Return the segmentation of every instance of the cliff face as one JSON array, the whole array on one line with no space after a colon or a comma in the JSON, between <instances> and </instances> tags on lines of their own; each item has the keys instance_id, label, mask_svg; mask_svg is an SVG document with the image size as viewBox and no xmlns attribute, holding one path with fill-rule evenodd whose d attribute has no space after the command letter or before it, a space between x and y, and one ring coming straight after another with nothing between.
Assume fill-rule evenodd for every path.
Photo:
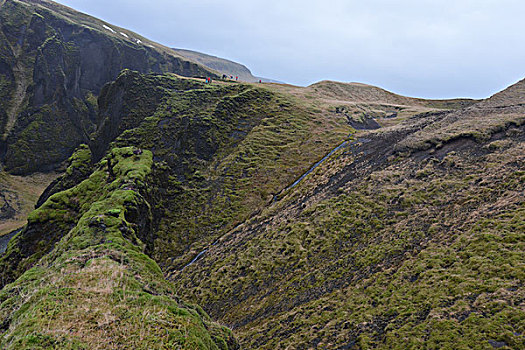
<instances>
[{"instance_id":1,"label":"cliff face","mask_svg":"<svg viewBox=\"0 0 525 350\"><path fill-rule=\"evenodd\" d=\"M215 76L212 72L169 51L131 32L111 27L103 22L47 1L27 1L7 0L0 4L0 82L1 105L0 124L2 137L0 147L0 158L9 172L19 174L52 169L69 157L76 146L89 140L89 136L95 129L97 109L96 98L104 84L115 79L122 69L127 68L143 72L171 72L186 76Z\"/></svg>"}]
</instances>

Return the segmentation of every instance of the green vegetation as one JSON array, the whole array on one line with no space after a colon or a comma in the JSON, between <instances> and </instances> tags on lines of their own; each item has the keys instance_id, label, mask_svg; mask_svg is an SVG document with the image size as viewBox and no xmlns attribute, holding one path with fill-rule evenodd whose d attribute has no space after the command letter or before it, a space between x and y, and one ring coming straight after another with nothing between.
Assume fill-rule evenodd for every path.
<instances>
[{"instance_id":1,"label":"green vegetation","mask_svg":"<svg viewBox=\"0 0 525 350\"><path fill-rule=\"evenodd\" d=\"M19 277L15 282L4 287L0 295L0 317L5 328L1 343L3 349L120 349L183 348L206 349L226 349L235 345L231 331L212 322L200 308L184 303L177 297L156 263L144 254L138 230L143 230L142 234L153 234L151 207L144 195L145 185L153 164L151 152L130 147L113 149L98 165L90 177L71 189L54 194L29 217L29 226L51 222L58 224L71 223L73 227L60 240L51 252ZM9 250L16 249L16 241L9 244ZM77 213L76 218L69 214L73 208ZM83 152L77 152L74 163Z\"/></svg>"},{"instance_id":2,"label":"green vegetation","mask_svg":"<svg viewBox=\"0 0 525 350\"><path fill-rule=\"evenodd\" d=\"M107 116L94 139L93 149L103 149L103 140L111 140L111 131L119 129L111 147L129 144L152 150L159 163L155 171L156 183L152 186L158 195L157 208L160 213L159 233L156 237L152 254L161 265L170 268L180 268L191 261L195 256L228 230L247 219L253 212L259 210L272 200L273 196L300 176L310 166L312 159L319 159L348 136L352 129L346 125L346 118L327 116L322 112L314 111L312 105L266 88L244 84L216 84L208 85L192 80L179 79L171 76L143 75L130 71L124 71L115 83L106 87L101 96L100 110L102 116ZM122 96L123 102L118 111L113 110L114 96Z\"/></svg>"},{"instance_id":3,"label":"green vegetation","mask_svg":"<svg viewBox=\"0 0 525 350\"><path fill-rule=\"evenodd\" d=\"M77 149L69 159L69 164L70 164L66 170L66 176L72 176L75 171L87 172L87 168L91 166L92 160L92 153L87 145L83 144L78 147Z\"/></svg>"},{"instance_id":4,"label":"green vegetation","mask_svg":"<svg viewBox=\"0 0 525 350\"><path fill-rule=\"evenodd\" d=\"M12 240L0 263L2 283L12 282L1 291L5 347L98 348L102 339L112 347L148 348L159 342L167 347L196 348L236 348L231 331L210 321L204 310L221 323L232 327L241 344L248 348L460 348L523 348L524 316L521 304L524 265L523 176L523 122L515 107L481 107L449 112L406 108L390 127L354 134L347 146L337 150L293 189L286 188L313 164L356 131L347 126L347 116L369 116L375 106L362 102L359 114L348 104L313 98L278 87L224 82L206 85L197 80L125 70L102 90L98 103L97 132L70 157L68 170L44 194L45 203L29 215L27 227ZM183 303L174 292L202 308ZM434 147L419 147L430 141Z\"/></svg>"},{"instance_id":5,"label":"green vegetation","mask_svg":"<svg viewBox=\"0 0 525 350\"><path fill-rule=\"evenodd\" d=\"M272 349L279 348L458 348L462 349L499 347L509 349L524 347L525 315L522 307L525 252L525 230L523 194L525 179L520 168L523 163L523 126L514 106L496 111L457 112L458 123L472 126L487 136L473 141L467 134L445 141L440 149L411 154L394 151L408 139L417 141L432 130L437 136L458 125L428 123L428 128L419 132L408 120L392 128L362 134L363 141L340 150L311 174L297 187L284 193L282 198L230 232L195 263L170 277L188 299L200 304L213 317L233 327L242 345L248 348ZM414 121L437 118L453 118L455 114L424 114ZM384 146L402 132L406 135L391 147Z\"/></svg>"},{"instance_id":6,"label":"green vegetation","mask_svg":"<svg viewBox=\"0 0 525 350\"><path fill-rule=\"evenodd\" d=\"M114 33L106 29L107 24L95 18L79 13L57 3L28 0L1 2L0 7L0 64L3 68L0 77L0 138L7 141L5 153L0 160L7 171L13 174L25 175L40 171L47 171L58 168L71 154L78 145L89 142L90 135L95 131L98 108L96 99L105 83L114 80L122 68L131 68L145 73L154 72L171 72L186 76L217 76L214 72L136 34L120 28ZM125 32L128 37L123 36L118 32Z\"/></svg>"},{"instance_id":7,"label":"green vegetation","mask_svg":"<svg viewBox=\"0 0 525 350\"><path fill-rule=\"evenodd\" d=\"M232 349L326 348L331 349L457 349L525 348L524 275L525 249L524 96L525 80L487 100L426 100L403 97L369 85L322 82L304 88L275 84L256 84L220 81L205 85L201 79L160 73L171 71L186 76L216 75L209 70L184 60L170 50L123 29L107 30L107 24L54 3L31 0L0 2L0 65L10 67L0 77L0 128L6 140L5 165L8 171L19 174L68 166L44 192L23 228L10 242L0 261L0 348L7 349L149 349L153 348ZM13 220L2 233L25 223L18 211L28 212L38 192L28 180L0 172L0 214ZM337 149L296 186L290 185L344 140L346 146Z\"/></svg>"}]
</instances>

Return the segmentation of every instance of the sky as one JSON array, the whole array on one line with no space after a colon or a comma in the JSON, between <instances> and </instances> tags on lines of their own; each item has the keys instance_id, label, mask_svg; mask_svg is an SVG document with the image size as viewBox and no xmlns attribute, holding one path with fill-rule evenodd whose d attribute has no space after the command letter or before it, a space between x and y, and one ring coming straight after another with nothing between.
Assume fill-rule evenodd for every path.
<instances>
[{"instance_id":1,"label":"sky","mask_svg":"<svg viewBox=\"0 0 525 350\"><path fill-rule=\"evenodd\" d=\"M63 4L139 34L167 46L194 50L232 60L246 65L255 75L303 86L322 80L331 80L372 84L403 95L428 98L446 98L459 97L486 98L525 77L525 1L517 0L263 0L58 0Z\"/></svg>"}]
</instances>

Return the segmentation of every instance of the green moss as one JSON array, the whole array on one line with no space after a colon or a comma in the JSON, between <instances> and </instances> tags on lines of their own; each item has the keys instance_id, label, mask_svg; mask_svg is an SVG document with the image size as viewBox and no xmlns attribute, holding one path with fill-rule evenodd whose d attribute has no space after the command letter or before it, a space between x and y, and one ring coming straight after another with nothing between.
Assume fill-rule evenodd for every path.
<instances>
[{"instance_id":1,"label":"green moss","mask_svg":"<svg viewBox=\"0 0 525 350\"><path fill-rule=\"evenodd\" d=\"M13 283L5 287L0 294L2 305L0 317L14 325L3 333L1 344L4 349L49 349L53 348L76 349L91 349L102 345L127 348L146 349L162 346L207 349L225 349L235 343L230 330L212 323L202 310L183 303L179 300L157 264L143 252L143 245L137 235L150 233L152 220L149 203L144 199L145 182L152 172L152 152L131 147L113 149L90 177L71 189L54 194L38 209L31 214L30 225L37 225L45 222L59 224L72 223L73 227L39 263L40 267L32 267ZM89 159L87 149L82 147L72 158L71 163ZM70 211L76 212L74 219L66 221L63 216ZM133 186L134 190L125 189L124 186ZM142 213L138 218L133 212Z\"/></svg>"},{"instance_id":2,"label":"green moss","mask_svg":"<svg viewBox=\"0 0 525 350\"><path fill-rule=\"evenodd\" d=\"M89 169L92 164L92 155L91 151L87 145L81 144L75 151L72 156L68 159L69 165L66 171L66 175L72 175L77 170L83 171Z\"/></svg>"}]
</instances>

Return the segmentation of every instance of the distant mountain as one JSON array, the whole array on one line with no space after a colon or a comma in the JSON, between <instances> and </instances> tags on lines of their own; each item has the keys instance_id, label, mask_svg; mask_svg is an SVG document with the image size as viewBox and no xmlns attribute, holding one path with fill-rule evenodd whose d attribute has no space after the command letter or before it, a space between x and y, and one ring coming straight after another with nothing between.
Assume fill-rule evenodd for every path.
<instances>
[{"instance_id":1,"label":"distant mountain","mask_svg":"<svg viewBox=\"0 0 525 350\"><path fill-rule=\"evenodd\" d=\"M176 53L180 55L205 66L229 77L238 77L240 81L251 82L257 82L260 80L263 82L282 83L278 81L271 79L253 76L250 70L245 66L236 62L214 56L190 50L173 48Z\"/></svg>"}]
</instances>

